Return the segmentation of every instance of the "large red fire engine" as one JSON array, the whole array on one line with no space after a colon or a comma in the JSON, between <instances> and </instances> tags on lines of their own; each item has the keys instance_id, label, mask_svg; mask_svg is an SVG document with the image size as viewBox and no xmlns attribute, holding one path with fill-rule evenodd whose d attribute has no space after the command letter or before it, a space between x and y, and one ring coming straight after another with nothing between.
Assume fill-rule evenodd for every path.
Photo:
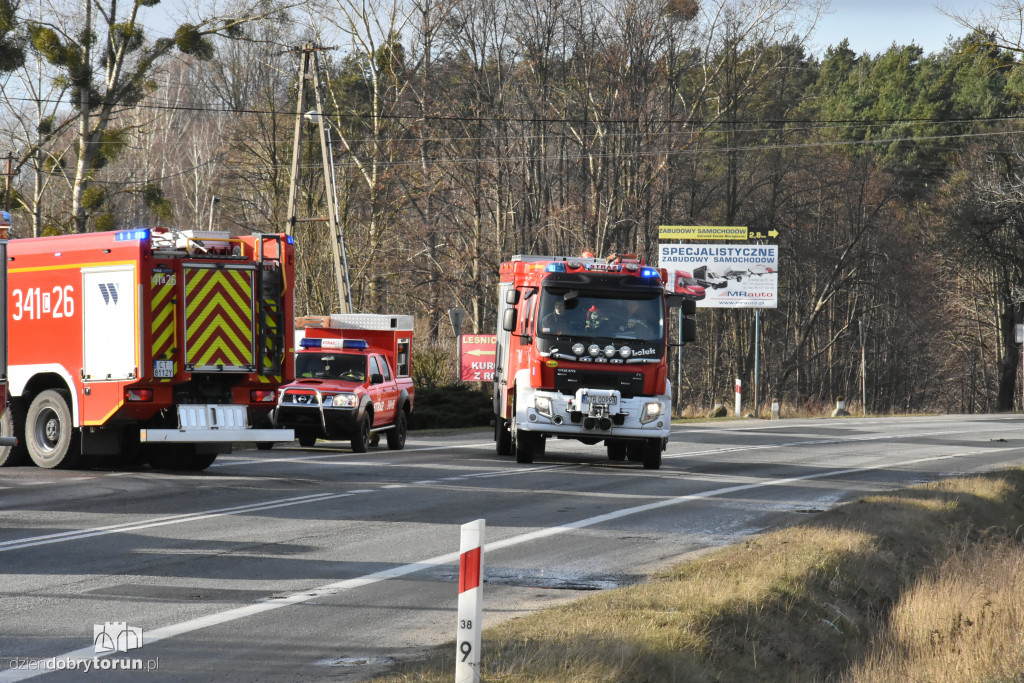
<instances>
[{"instance_id":1,"label":"large red fire engine","mask_svg":"<svg viewBox=\"0 0 1024 683\"><path fill-rule=\"evenodd\" d=\"M230 238L226 232L192 232L155 228L14 240L9 244L10 394L14 431L25 453L40 467L73 467L82 455L99 454L145 457L154 468L203 470L222 452L230 452L232 442L292 441L292 430L270 429L268 416L275 404L277 386L293 377L291 338L294 248L288 236L271 234Z\"/></svg>"},{"instance_id":2,"label":"large red fire engine","mask_svg":"<svg viewBox=\"0 0 1024 683\"><path fill-rule=\"evenodd\" d=\"M684 316L683 342L695 339L694 303L664 292L665 272L648 266L635 254L600 260L587 253L584 257L516 256L500 266L498 333L494 382L495 439L499 455L514 454L518 462L528 463L545 452L545 438L571 438L587 444L605 443L611 460L640 460L646 469L657 469L670 432L671 388L667 375L668 306L681 305Z\"/></svg>"}]
</instances>

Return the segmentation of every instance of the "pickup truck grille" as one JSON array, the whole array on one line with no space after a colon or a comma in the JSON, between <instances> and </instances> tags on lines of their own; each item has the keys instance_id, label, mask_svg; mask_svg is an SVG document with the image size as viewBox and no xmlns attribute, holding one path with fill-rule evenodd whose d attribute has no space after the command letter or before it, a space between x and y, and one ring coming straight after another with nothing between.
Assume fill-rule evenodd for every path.
<instances>
[{"instance_id":1,"label":"pickup truck grille","mask_svg":"<svg viewBox=\"0 0 1024 683\"><path fill-rule=\"evenodd\" d=\"M556 368L555 373L555 388L560 394L573 395L580 388L607 389L620 390L622 398L632 398L643 393L644 385L644 374L639 372L619 372L597 371L569 368Z\"/></svg>"},{"instance_id":2,"label":"pickup truck grille","mask_svg":"<svg viewBox=\"0 0 1024 683\"><path fill-rule=\"evenodd\" d=\"M319 405L319 400L317 394L313 392L302 392L294 390L289 390L282 398L282 403L297 405L309 405L314 406Z\"/></svg>"}]
</instances>

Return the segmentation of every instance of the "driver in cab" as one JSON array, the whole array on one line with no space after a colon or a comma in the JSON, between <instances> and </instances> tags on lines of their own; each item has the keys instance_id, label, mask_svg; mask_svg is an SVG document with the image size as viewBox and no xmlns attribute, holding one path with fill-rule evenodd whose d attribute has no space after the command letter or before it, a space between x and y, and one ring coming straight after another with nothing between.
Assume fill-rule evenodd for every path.
<instances>
[{"instance_id":1,"label":"driver in cab","mask_svg":"<svg viewBox=\"0 0 1024 683\"><path fill-rule=\"evenodd\" d=\"M546 333L565 334L570 331L570 325L566 311L565 301L562 299L555 299L552 311L543 317L541 324L541 331Z\"/></svg>"}]
</instances>

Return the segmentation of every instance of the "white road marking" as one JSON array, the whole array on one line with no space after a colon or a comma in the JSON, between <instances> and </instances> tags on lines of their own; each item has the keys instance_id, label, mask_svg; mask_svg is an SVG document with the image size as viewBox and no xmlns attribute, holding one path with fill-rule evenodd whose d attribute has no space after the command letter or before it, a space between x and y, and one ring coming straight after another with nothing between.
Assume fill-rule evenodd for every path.
<instances>
[{"instance_id":1,"label":"white road marking","mask_svg":"<svg viewBox=\"0 0 1024 683\"><path fill-rule=\"evenodd\" d=\"M355 492L344 492L335 494L323 493L217 509L153 519L145 522L136 522L55 533L0 542L0 552L112 534L196 521L200 520L305 504L350 496Z\"/></svg>"},{"instance_id":2,"label":"white road marking","mask_svg":"<svg viewBox=\"0 0 1024 683\"><path fill-rule=\"evenodd\" d=\"M459 552L451 552L416 562L350 579L330 583L313 589L236 608L147 631L146 643L150 644L198 630L348 591L444 565L456 563L459 558ZM486 551L490 553L507 548L593 526L625 517L693 501L717 497L759 488L782 486L798 482L866 472L895 466L891 461L874 465L819 472L805 475L730 486L695 494L691 494L618 510L566 524L536 530L487 544ZM897 464L902 467L957 458L1003 451L1020 450L1016 446L907 460ZM0 683L25 680L50 672L27 669L9 669L0 673ZM96 654L90 646L58 655L54 659L69 661L84 661L106 656Z\"/></svg>"}]
</instances>

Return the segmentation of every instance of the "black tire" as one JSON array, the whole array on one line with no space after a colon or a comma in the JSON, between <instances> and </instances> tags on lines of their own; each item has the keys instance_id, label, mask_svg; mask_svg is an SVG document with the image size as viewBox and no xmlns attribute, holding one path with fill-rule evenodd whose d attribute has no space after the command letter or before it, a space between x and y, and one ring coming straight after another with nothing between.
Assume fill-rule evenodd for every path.
<instances>
[{"instance_id":1,"label":"black tire","mask_svg":"<svg viewBox=\"0 0 1024 683\"><path fill-rule=\"evenodd\" d=\"M81 458L81 452L75 452L74 430L72 423L70 407L62 394L55 390L45 390L34 398L26 415L25 430L25 442L30 457L37 466L48 469L74 467Z\"/></svg>"},{"instance_id":2,"label":"black tire","mask_svg":"<svg viewBox=\"0 0 1024 683\"><path fill-rule=\"evenodd\" d=\"M258 450L265 451L273 450L274 442L257 442L256 447Z\"/></svg>"},{"instance_id":3,"label":"black tire","mask_svg":"<svg viewBox=\"0 0 1024 683\"><path fill-rule=\"evenodd\" d=\"M201 471L209 467L217 458L218 453L197 453L197 446L193 444L172 444L152 444L146 450L146 458L153 469L165 470L178 472Z\"/></svg>"},{"instance_id":4,"label":"black tire","mask_svg":"<svg viewBox=\"0 0 1024 683\"><path fill-rule=\"evenodd\" d=\"M396 416L393 428L386 433L387 447L392 450L400 450L404 448L407 436L407 417L404 408L400 408Z\"/></svg>"},{"instance_id":5,"label":"black tire","mask_svg":"<svg viewBox=\"0 0 1024 683\"><path fill-rule=\"evenodd\" d=\"M606 443L608 459L614 461L621 461L625 460L627 453L627 448L625 442L614 440L608 440Z\"/></svg>"},{"instance_id":6,"label":"black tire","mask_svg":"<svg viewBox=\"0 0 1024 683\"><path fill-rule=\"evenodd\" d=\"M196 449L195 444L159 443L142 444L142 454L152 469L175 471L183 471L188 469L192 459L196 456Z\"/></svg>"},{"instance_id":7,"label":"black tire","mask_svg":"<svg viewBox=\"0 0 1024 683\"><path fill-rule=\"evenodd\" d=\"M533 434L519 429L512 430L512 447L517 463L528 464L532 463L534 459L533 442Z\"/></svg>"},{"instance_id":8,"label":"black tire","mask_svg":"<svg viewBox=\"0 0 1024 683\"><path fill-rule=\"evenodd\" d=\"M190 471L203 471L213 464L219 454L217 453L200 453L192 456L188 461L188 465L186 469Z\"/></svg>"},{"instance_id":9,"label":"black tire","mask_svg":"<svg viewBox=\"0 0 1024 683\"><path fill-rule=\"evenodd\" d=\"M643 469L652 470L660 469L661 463L663 446L662 439L649 439L643 443L643 456L642 461L643 465Z\"/></svg>"},{"instance_id":10,"label":"black tire","mask_svg":"<svg viewBox=\"0 0 1024 683\"><path fill-rule=\"evenodd\" d=\"M372 416L368 411L356 426L356 430L351 439L351 447L353 452L360 453L364 453L368 451L371 438L371 430Z\"/></svg>"},{"instance_id":11,"label":"black tire","mask_svg":"<svg viewBox=\"0 0 1024 683\"><path fill-rule=\"evenodd\" d=\"M0 447L0 467L20 465L25 463L28 459L27 451L24 448L23 442L16 446L10 446ZM7 437L15 436L13 406L8 406L0 420L0 435Z\"/></svg>"},{"instance_id":12,"label":"black tire","mask_svg":"<svg viewBox=\"0 0 1024 683\"><path fill-rule=\"evenodd\" d=\"M315 446L316 440L316 436L311 433L307 432L299 432L297 435L297 439L301 447L310 448Z\"/></svg>"},{"instance_id":13,"label":"black tire","mask_svg":"<svg viewBox=\"0 0 1024 683\"><path fill-rule=\"evenodd\" d=\"M500 417L496 417L495 422L495 433L496 451L498 455L505 456L512 455L512 435L509 429L507 421Z\"/></svg>"}]
</instances>

